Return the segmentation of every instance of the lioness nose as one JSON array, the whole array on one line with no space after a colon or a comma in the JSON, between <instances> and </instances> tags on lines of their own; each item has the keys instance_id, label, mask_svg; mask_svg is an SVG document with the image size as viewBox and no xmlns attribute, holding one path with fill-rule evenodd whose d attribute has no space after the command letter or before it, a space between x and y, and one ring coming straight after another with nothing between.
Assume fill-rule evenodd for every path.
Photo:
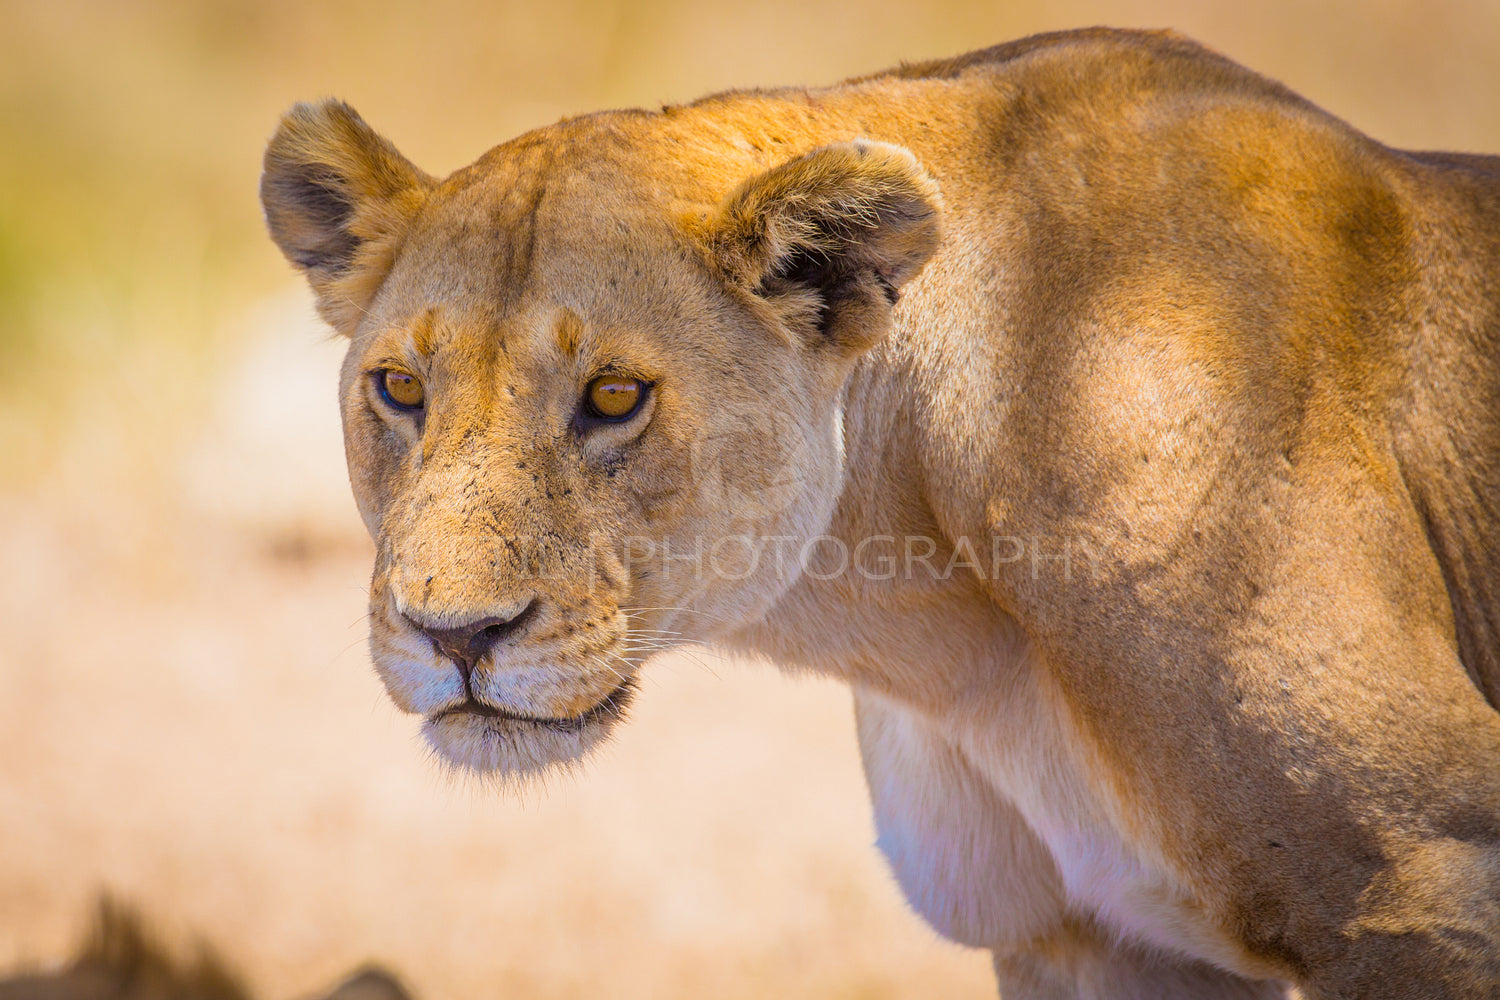
<instances>
[{"instance_id":1,"label":"lioness nose","mask_svg":"<svg viewBox=\"0 0 1500 1000\"><path fill-rule=\"evenodd\" d=\"M437 627L425 625L409 616L403 616L416 628L429 637L438 651L458 664L465 674L501 640L518 632L534 614L537 602L534 598L520 611L512 617L488 616L454 627Z\"/></svg>"}]
</instances>

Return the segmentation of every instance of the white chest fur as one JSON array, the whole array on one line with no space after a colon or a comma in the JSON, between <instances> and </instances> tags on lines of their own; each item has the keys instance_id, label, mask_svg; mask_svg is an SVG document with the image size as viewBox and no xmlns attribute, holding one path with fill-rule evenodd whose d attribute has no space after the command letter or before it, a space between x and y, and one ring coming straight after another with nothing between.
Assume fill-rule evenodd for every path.
<instances>
[{"instance_id":1,"label":"white chest fur","mask_svg":"<svg viewBox=\"0 0 1500 1000\"><path fill-rule=\"evenodd\" d=\"M1004 949L1055 934L1070 920L1086 917L1113 934L1250 975L1243 953L1212 925L1147 835L1130 829L1119 803L1110 801L1110 782L1087 752L1087 744L1024 637L993 608L965 601L968 612L956 612L949 593L927 593L926 607L905 607L901 630L890 629L894 609L828 601L830 594L794 593L779 611L791 618L809 615L817 628L789 628L785 618L752 644L784 663L801 664L847 679L854 690L860 743L878 831L878 842L912 906L940 932L967 945ZM818 635L816 641L787 644L789 635Z\"/></svg>"},{"instance_id":2,"label":"white chest fur","mask_svg":"<svg viewBox=\"0 0 1500 1000\"><path fill-rule=\"evenodd\" d=\"M1055 934L1071 919L1086 916L1113 934L1247 974L1260 972L1245 962L1240 950L1208 922L1187 891L1147 845L1134 844L1113 821L1090 776L1048 727L1055 724L1041 704L1034 712L1011 715L981 731L962 721L940 724L868 691L855 691L860 741L876 819L879 843L911 904L940 932L963 943L1002 950Z\"/></svg>"},{"instance_id":3,"label":"white chest fur","mask_svg":"<svg viewBox=\"0 0 1500 1000\"><path fill-rule=\"evenodd\" d=\"M968 944L1002 950L1056 934L1070 920L1085 916L1112 934L1249 975L1260 973L1229 938L1216 929L1152 845L1127 835L1104 790L1102 776L1091 772L1081 741L1035 674L1025 673L937 720L868 690L855 691L861 749L873 803L880 845L913 907L946 936Z\"/></svg>"}]
</instances>

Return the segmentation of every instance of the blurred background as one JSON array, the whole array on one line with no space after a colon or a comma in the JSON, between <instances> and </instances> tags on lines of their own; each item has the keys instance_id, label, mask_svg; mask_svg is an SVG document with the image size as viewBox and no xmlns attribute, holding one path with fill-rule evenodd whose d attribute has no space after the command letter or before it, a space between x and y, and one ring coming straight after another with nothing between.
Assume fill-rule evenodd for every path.
<instances>
[{"instance_id":1,"label":"blurred background","mask_svg":"<svg viewBox=\"0 0 1500 1000\"><path fill-rule=\"evenodd\" d=\"M510 135L584 109L686 100L725 87L820 82L1046 30L1099 23L1177 28L1276 78L1389 144L1500 152L1500 5L1491 0L988 2L499 2L432 0L395 12L375 3L288 1L0 0L0 698L0 970L50 968L65 960L100 890L134 901L174 942L206 936L264 997L290 997L324 987L357 962L374 957L401 971L420 997L983 997L993 993L987 957L943 942L907 911L875 852L846 695L838 688L699 653L659 660L619 741L585 769L516 798L445 776L380 691L364 653L364 587L370 552L344 480L333 380L341 349L313 317L309 295L263 234L255 190L262 145L290 102L329 94L347 99L429 173L448 173Z\"/></svg>"}]
</instances>

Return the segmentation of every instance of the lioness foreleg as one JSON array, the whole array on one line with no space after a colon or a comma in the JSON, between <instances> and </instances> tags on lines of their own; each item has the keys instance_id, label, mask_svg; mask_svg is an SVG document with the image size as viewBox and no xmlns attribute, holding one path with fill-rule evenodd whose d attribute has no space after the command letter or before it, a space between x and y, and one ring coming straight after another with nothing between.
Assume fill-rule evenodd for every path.
<instances>
[{"instance_id":1,"label":"lioness foreleg","mask_svg":"<svg viewBox=\"0 0 1500 1000\"><path fill-rule=\"evenodd\" d=\"M1290 996L1287 985L1271 981L1252 981L1208 965L1153 953L1145 949L1109 942L1087 927L1075 924L1014 952L996 952L994 962L1000 993L1004 1000L1282 1000Z\"/></svg>"}]
</instances>

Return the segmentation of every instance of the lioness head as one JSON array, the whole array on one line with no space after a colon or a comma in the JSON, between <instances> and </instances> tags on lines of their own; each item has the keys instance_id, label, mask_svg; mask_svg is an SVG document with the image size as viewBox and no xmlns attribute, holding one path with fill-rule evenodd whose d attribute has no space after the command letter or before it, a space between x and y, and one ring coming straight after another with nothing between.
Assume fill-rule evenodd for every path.
<instances>
[{"instance_id":1,"label":"lioness head","mask_svg":"<svg viewBox=\"0 0 1500 1000\"><path fill-rule=\"evenodd\" d=\"M642 657L663 646L717 638L762 616L796 579L796 561L780 557L827 527L842 485L841 398L854 361L888 330L897 293L937 247L938 194L908 151L868 141L826 145L777 164L752 151L652 136L651 116L626 114L569 121L507 143L442 182L422 173L341 102L296 106L283 120L265 155L261 195L272 238L309 280L322 315L350 341L340 386L348 463L357 504L378 549L371 588L371 641L375 665L396 705L426 718L425 735L447 761L480 771L529 772L585 754L620 719Z\"/></svg>"}]
</instances>

